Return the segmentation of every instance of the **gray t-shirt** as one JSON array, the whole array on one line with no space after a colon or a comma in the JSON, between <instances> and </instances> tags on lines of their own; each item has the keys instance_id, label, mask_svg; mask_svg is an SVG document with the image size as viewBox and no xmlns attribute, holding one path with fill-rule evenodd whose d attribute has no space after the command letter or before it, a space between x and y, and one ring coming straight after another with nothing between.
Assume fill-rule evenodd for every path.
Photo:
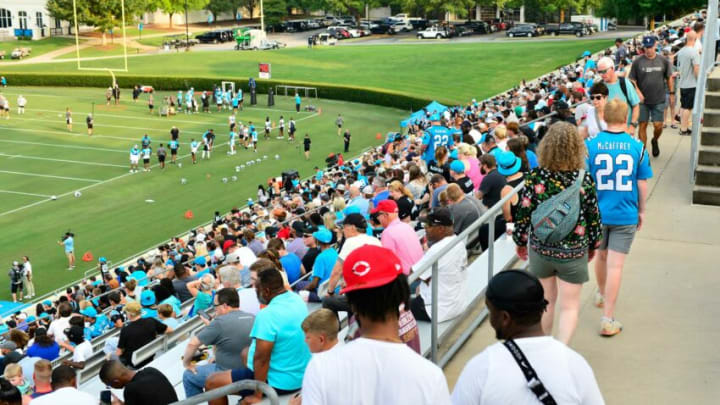
<instances>
[{"instance_id":1,"label":"gray t-shirt","mask_svg":"<svg viewBox=\"0 0 720 405\"><path fill-rule=\"evenodd\" d=\"M650 105L664 104L666 95L664 81L670 77L672 70L670 63L665 57L658 55L651 59L643 55L633 62L629 78L637 83L640 90L644 97L643 104Z\"/></svg>"},{"instance_id":2,"label":"gray t-shirt","mask_svg":"<svg viewBox=\"0 0 720 405\"><path fill-rule=\"evenodd\" d=\"M209 325L201 330L197 335L198 339L205 345L213 345L215 348L215 361L219 370L226 370L244 367L241 356L242 350L250 345L251 341L250 334L254 321L253 315L243 311L237 310L215 318Z\"/></svg>"},{"instance_id":3,"label":"gray t-shirt","mask_svg":"<svg viewBox=\"0 0 720 405\"><path fill-rule=\"evenodd\" d=\"M454 223L454 233L459 234L479 218L485 210L480 201L471 196L465 196L465 198L459 202L454 204L450 204L448 207L452 215Z\"/></svg>"},{"instance_id":4,"label":"gray t-shirt","mask_svg":"<svg viewBox=\"0 0 720 405\"><path fill-rule=\"evenodd\" d=\"M678 84L679 88L683 89L688 88L695 88L697 85L697 79L694 73L694 66L697 65L699 66L701 61L700 57L697 51L694 47L685 46L676 55L679 73Z\"/></svg>"}]
</instances>

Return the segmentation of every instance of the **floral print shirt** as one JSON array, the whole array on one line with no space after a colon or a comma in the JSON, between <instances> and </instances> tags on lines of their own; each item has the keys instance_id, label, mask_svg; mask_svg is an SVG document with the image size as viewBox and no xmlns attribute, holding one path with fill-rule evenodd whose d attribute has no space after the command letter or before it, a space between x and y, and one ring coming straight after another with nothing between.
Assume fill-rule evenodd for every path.
<instances>
[{"instance_id":1,"label":"floral print shirt","mask_svg":"<svg viewBox=\"0 0 720 405\"><path fill-rule=\"evenodd\" d=\"M515 229L513 235L514 242L519 246L529 246L539 254L556 259L571 259L583 257L589 248L596 249L599 245L602 238L601 221L595 184L591 174L586 171L580 192L581 196L581 210L576 228L563 240L556 243L544 244L535 238L533 234L531 215L538 205L571 185L576 181L579 171L563 172L550 171L544 168L536 168L525 176L525 187L521 190L515 216Z\"/></svg>"}]
</instances>

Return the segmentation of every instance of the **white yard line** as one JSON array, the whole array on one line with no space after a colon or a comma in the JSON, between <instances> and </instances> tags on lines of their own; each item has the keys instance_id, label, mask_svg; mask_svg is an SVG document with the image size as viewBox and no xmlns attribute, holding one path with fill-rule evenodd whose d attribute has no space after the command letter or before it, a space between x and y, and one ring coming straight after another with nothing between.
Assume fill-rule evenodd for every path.
<instances>
[{"instance_id":1,"label":"white yard line","mask_svg":"<svg viewBox=\"0 0 720 405\"><path fill-rule=\"evenodd\" d=\"M26 141L20 141L4 139L0 139L0 143L21 144L43 146L61 148L71 149L90 150L94 150L106 152L111 152L118 153L129 154L129 150L123 149L116 149L102 148L82 146L71 145L55 144L45 143Z\"/></svg>"},{"instance_id":2,"label":"white yard line","mask_svg":"<svg viewBox=\"0 0 720 405\"><path fill-rule=\"evenodd\" d=\"M68 180L79 181L87 182L98 183L102 182L102 180L71 177L51 175L34 173L21 172L2 170L0 170L0 173L19 175L51 178Z\"/></svg>"},{"instance_id":3,"label":"white yard line","mask_svg":"<svg viewBox=\"0 0 720 405\"><path fill-rule=\"evenodd\" d=\"M79 189L67 192L63 194L57 196L58 199L72 194L76 191L82 191L104 184L129 176L133 174L128 172L121 175L86 186ZM0 217L24 210L53 200L51 198L47 198L30 204L13 209L0 213ZM186 158L192 155L189 153L178 157L178 161ZM217 145L216 149L217 148L228 145L225 143L221 144ZM159 163L150 166L154 168L159 166Z\"/></svg>"},{"instance_id":4,"label":"white yard line","mask_svg":"<svg viewBox=\"0 0 720 405\"><path fill-rule=\"evenodd\" d=\"M21 192L6 190L0 190L0 193L16 194L21 195L35 196L38 197L49 198L52 197L48 195L31 193Z\"/></svg>"},{"instance_id":5,"label":"white yard line","mask_svg":"<svg viewBox=\"0 0 720 405\"><path fill-rule=\"evenodd\" d=\"M127 165L123 165L106 163L93 162L70 160L60 159L39 157L35 156L21 155L10 154L0 153L0 156L4 157L25 159L38 160L50 161L68 163L86 165L94 166L117 167L127 167Z\"/></svg>"},{"instance_id":6,"label":"white yard line","mask_svg":"<svg viewBox=\"0 0 720 405\"><path fill-rule=\"evenodd\" d=\"M95 128L100 127L116 128L127 129L134 129L146 133L149 131L154 131L154 128L140 127L131 126L125 125L114 125L99 123L94 123ZM49 122L47 119L40 119L28 118L22 115L17 115L12 118L27 121ZM195 131L190 131L184 130L184 133L198 134L202 134L205 132ZM109 137L102 135L97 135L93 134L92 137ZM94 115L99 115L98 113ZM82 135L81 133L77 135ZM164 131L165 129L161 129Z\"/></svg>"},{"instance_id":7,"label":"white yard line","mask_svg":"<svg viewBox=\"0 0 720 405\"><path fill-rule=\"evenodd\" d=\"M129 141L132 143L140 143L141 137L133 138L120 137L94 134L95 135L90 136L85 133L80 133L65 131L35 129L20 128L4 126L0 126L0 129L13 131L26 132L37 133L39 132L46 133L63 135L67 136L82 137L89 139L96 138L102 138ZM190 142L180 142L180 144L188 145Z\"/></svg>"}]
</instances>

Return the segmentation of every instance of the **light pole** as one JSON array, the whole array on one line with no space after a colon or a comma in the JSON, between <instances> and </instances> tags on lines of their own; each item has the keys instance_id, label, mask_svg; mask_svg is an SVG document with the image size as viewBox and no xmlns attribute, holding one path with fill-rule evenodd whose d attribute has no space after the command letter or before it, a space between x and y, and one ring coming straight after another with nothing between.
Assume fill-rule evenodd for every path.
<instances>
[{"instance_id":1,"label":"light pole","mask_svg":"<svg viewBox=\"0 0 720 405\"><path fill-rule=\"evenodd\" d=\"M188 5L187 0L185 0L184 5L185 20L186 36L186 51L189 51L189 35L188 16Z\"/></svg>"},{"instance_id":2,"label":"light pole","mask_svg":"<svg viewBox=\"0 0 720 405\"><path fill-rule=\"evenodd\" d=\"M260 0L260 11L261 25L261 29L264 33L265 30L264 23L264 13L263 4L263 0Z\"/></svg>"}]
</instances>

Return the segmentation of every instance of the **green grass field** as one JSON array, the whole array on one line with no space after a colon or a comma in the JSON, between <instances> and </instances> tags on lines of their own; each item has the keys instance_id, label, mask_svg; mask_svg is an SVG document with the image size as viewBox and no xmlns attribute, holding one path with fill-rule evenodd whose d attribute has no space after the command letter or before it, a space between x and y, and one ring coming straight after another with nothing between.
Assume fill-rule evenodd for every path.
<instances>
[{"instance_id":1,"label":"green grass field","mask_svg":"<svg viewBox=\"0 0 720 405\"><path fill-rule=\"evenodd\" d=\"M4 60L10 61L10 54L14 48L28 47L33 49L30 57L34 57L65 47L70 46L75 44L75 40L68 38L48 38L34 41L21 40L5 41L0 41L0 52L5 51L6 53L6 59Z\"/></svg>"},{"instance_id":2,"label":"green grass field","mask_svg":"<svg viewBox=\"0 0 720 405\"><path fill-rule=\"evenodd\" d=\"M122 105L105 107L103 89L57 88L12 88L3 89L15 109L17 93L29 99L26 114L19 117L14 110L10 120L0 120L0 230L0 255L5 265L25 254L31 257L36 274L35 281L39 293L46 292L79 278L97 263L78 262L77 270L68 271L62 248L56 244L60 236L70 228L76 235L76 253L78 261L84 252L91 251L95 257L104 256L115 262L150 248L171 237L210 220L215 210L226 212L255 196L258 185L290 168L297 169L302 177L311 175L313 166L322 165L328 153L342 151L342 139L336 135L335 118L341 112L353 136L349 156L355 156L368 146L378 144L375 134L397 129L399 120L408 112L374 106L325 100L304 100L321 108L321 114L305 112L295 113L293 100L278 96L276 106L268 110L264 96L259 97L259 105L239 112L238 119L245 123L252 120L260 132L258 154L240 148L237 155L227 156L228 113L178 115L169 119L149 115L145 96L136 104L131 103L129 90L124 90ZM147 132L152 138L154 147L169 140L169 129L175 124L181 131L180 167L170 166L163 170L156 167L149 173L128 174L129 148ZM297 119L298 141L290 143L286 140L262 140L262 123L267 115L276 122L280 115ZM218 145L211 160L192 165L188 155L190 138L199 139L208 128L216 129ZM313 140L311 161L306 161L301 153L301 138L307 131ZM86 133L85 118L95 102L95 134L90 138ZM64 109L68 106L72 108L75 125L71 133L65 128ZM269 159L237 173L234 167L266 155ZM187 209L195 213L193 221L182 218ZM238 181L225 184L220 179L238 176ZM9 298L9 291L0 288L0 298ZM83 193L80 199L72 196L77 189ZM181 184L181 178L187 178L187 184ZM154 155L151 163L158 163Z\"/></svg>"},{"instance_id":3,"label":"green grass field","mask_svg":"<svg viewBox=\"0 0 720 405\"><path fill-rule=\"evenodd\" d=\"M585 50L597 51L611 45L612 40L581 40L573 41L478 43L447 43L376 46L349 46L327 47L310 50L303 47L260 52L256 51L200 51L141 56L129 58L129 69L132 74L140 74L214 77L220 78L256 76L258 62L272 63L273 79L310 81L396 90L418 96L438 99L446 102L465 103L472 98L484 98L503 91L525 79L531 79L575 60ZM120 59L83 61L84 67L120 67ZM5 67L4 72L11 76L12 70L47 72L47 65ZM76 63L61 63L53 65L52 72L75 72Z\"/></svg>"}]
</instances>

